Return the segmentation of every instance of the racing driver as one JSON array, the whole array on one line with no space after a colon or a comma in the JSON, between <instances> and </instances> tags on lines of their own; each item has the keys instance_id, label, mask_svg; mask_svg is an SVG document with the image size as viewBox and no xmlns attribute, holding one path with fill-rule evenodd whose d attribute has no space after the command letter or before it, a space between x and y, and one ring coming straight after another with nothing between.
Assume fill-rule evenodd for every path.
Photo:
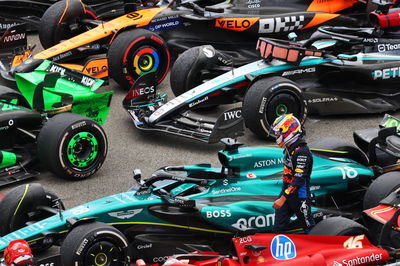
<instances>
[{"instance_id":1,"label":"racing driver","mask_svg":"<svg viewBox=\"0 0 400 266\"><path fill-rule=\"evenodd\" d=\"M284 160L283 183L282 190L278 199L272 204L275 211L275 221L273 231L275 233L282 233L287 227L293 214L295 213L305 232L308 233L315 224L311 212L310 178L313 164L313 158L303 134L299 120L292 114L286 114L278 117L271 126L271 134L276 137L276 142L280 147L284 147Z\"/></svg>"}]
</instances>

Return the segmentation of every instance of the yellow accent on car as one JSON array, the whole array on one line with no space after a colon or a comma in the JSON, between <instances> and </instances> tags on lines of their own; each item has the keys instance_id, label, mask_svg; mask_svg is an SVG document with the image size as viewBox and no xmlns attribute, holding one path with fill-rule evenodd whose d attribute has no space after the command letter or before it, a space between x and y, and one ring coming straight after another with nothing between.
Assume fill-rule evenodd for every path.
<instances>
[{"instance_id":1,"label":"yellow accent on car","mask_svg":"<svg viewBox=\"0 0 400 266\"><path fill-rule=\"evenodd\" d=\"M141 224L156 225L173 227L189 229L194 230L210 232L217 233L228 234L232 234L231 232L216 230L209 229L196 227L185 226L181 225L167 224L162 223L146 222L119 222L115 223L108 223L109 225L128 224Z\"/></svg>"},{"instance_id":2,"label":"yellow accent on car","mask_svg":"<svg viewBox=\"0 0 400 266\"><path fill-rule=\"evenodd\" d=\"M329 150L321 149L311 148L311 150L317 151L328 152L339 153L344 154L349 152L346 151L341 151L333 150Z\"/></svg>"},{"instance_id":3,"label":"yellow accent on car","mask_svg":"<svg viewBox=\"0 0 400 266\"><path fill-rule=\"evenodd\" d=\"M29 188L29 184L26 184L24 193L18 204L16 209L15 210L13 215L16 215L21 204L25 197L27 193Z\"/></svg>"}]
</instances>

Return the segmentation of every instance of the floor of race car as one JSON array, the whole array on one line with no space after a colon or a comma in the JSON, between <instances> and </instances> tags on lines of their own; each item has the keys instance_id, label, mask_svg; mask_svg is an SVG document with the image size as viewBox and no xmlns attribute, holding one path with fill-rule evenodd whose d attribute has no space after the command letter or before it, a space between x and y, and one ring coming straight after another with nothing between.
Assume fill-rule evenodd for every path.
<instances>
[{"instance_id":1,"label":"floor of race car","mask_svg":"<svg viewBox=\"0 0 400 266\"><path fill-rule=\"evenodd\" d=\"M71 182L56 177L49 172L45 172L30 182L40 182L48 189L60 196L67 208L108 195L125 191L130 188L133 183L132 174L133 169L138 168L142 169L142 176L147 177L155 170L162 166L171 165L179 165L209 162L218 166L217 151L223 148L222 144L209 145L180 137L154 132L143 132L136 129L121 104L126 92L118 89L115 82L111 81L109 86L117 89L112 100L109 116L104 126L109 142L109 150L108 157L100 171L90 179L78 182ZM377 126L383 116L379 115L354 116L314 117L309 118L305 125L309 142L322 137L331 136L337 136L351 143L353 130ZM260 145L272 145L273 143L257 139L248 129L244 137L238 138L241 142L251 146ZM41 46L36 34L32 34L29 39L29 43L38 45L35 52L39 51ZM169 75L160 87L172 97L169 87ZM0 190L4 194L16 185L14 185ZM393 114L400 117L400 111ZM219 111L224 110L219 107Z\"/></svg>"}]
</instances>

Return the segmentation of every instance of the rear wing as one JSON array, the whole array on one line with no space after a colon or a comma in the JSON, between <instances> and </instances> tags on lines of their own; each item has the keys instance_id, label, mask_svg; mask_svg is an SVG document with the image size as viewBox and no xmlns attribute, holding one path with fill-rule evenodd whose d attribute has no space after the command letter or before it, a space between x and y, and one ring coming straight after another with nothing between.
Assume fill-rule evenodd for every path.
<instances>
[{"instance_id":1,"label":"rear wing","mask_svg":"<svg viewBox=\"0 0 400 266\"><path fill-rule=\"evenodd\" d=\"M104 82L104 80L91 77L80 72L57 64L45 59L33 72L23 73L17 73L15 77L18 88L31 107L36 110L52 115L61 112L69 111L83 115L93 119L98 123L103 124L108 114L111 99L113 91L104 90L100 88Z\"/></svg>"},{"instance_id":2,"label":"rear wing","mask_svg":"<svg viewBox=\"0 0 400 266\"><path fill-rule=\"evenodd\" d=\"M10 27L6 30L0 38L0 73L3 78L7 80L13 80L12 76L9 72L13 65L18 65L29 57L31 52L27 46L27 41L26 24L18 24Z\"/></svg>"},{"instance_id":3,"label":"rear wing","mask_svg":"<svg viewBox=\"0 0 400 266\"><path fill-rule=\"evenodd\" d=\"M27 45L27 41L26 24L17 24L8 28L3 34L0 39L0 53L3 53L9 51L13 51L19 49L25 48Z\"/></svg>"},{"instance_id":4,"label":"rear wing","mask_svg":"<svg viewBox=\"0 0 400 266\"><path fill-rule=\"evenodd\" d=\"M71 69L55 63L51 62L47 67L45 71L49 73L60 73L61 77L68 80L72 82L92 89L98 80L98 79L88 75L82 73L82 72Z\"/></svg>"}]
</instances>

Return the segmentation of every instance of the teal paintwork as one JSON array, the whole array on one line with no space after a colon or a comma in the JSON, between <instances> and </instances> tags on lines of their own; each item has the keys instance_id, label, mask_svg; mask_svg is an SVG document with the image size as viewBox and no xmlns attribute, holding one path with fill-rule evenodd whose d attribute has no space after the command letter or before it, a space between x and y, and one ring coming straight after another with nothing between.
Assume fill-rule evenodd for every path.
<instances>
[{"instance_id":1,"label":"teal paintwork","mask_svg":"<svg viewBox=\"0 0 400 266\"><path fill-rule=\"evenodd\" d=\"M154 188L153 192L162 187L170 191L173 197L181 195L196 200L198 212L198 219L210 225L209 227L194 227L183 219L175 223L152 214L149 208L156 205L164 205L168 213L171 204L150 191L137 195L135 189L127 192L109 196L75 207L26 227L0 238L0 250L4 249L11 240L23 238L33 243L38 239L40 240L45 232L57 232L61 234L68 232L67 219L73 217L81 218L94 217L99 221L116 226L142 224L157 227L173 227L190 231L229 234L234 230L232 224L255 227L260 232L271 230L274 222L274 210L271 204L281 190L281 180L283 165L282 159L283 155L282 149L269 147L243 147L233 151L219 151L220 162L225 165L225 171L220 168L212 168L207 164L188 165L183 168L184 172L183 177L204 172L215 173L225 173L221 178L209 179L208 184L202 191L190 192L195 186L194 184L178 184L172 189L168 189L170 183ZM373 171L367 167L348 159L338 158L325 158L314 155L314 167L312 177L311 191L317 196L347 191L349 181L356 181L361 178L373 179L374 175ZM228 169L241 169L236 172L228 171ZM312 209L316 212L317 208Z\"/></svg>"}]
</instances>

